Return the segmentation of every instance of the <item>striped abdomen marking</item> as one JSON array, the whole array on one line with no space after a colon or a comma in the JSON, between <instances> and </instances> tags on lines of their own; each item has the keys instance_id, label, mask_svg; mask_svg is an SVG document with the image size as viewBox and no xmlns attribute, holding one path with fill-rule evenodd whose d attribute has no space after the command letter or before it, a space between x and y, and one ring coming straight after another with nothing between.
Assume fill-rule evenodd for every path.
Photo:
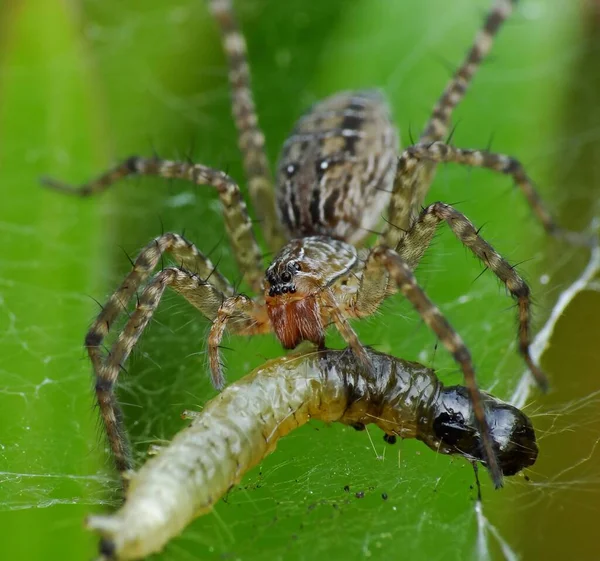
<instances>
[{"instance_id":1,"label":"striped abdomen marking","mask_svg":"<svg viewBox=\"0 0 600 561\"><path fill-rule=\"evenodd\" d=\"M379 221L388 201L396 169L396 158L399 147L398 134L390 118L388 107L381 93L370 91L344 92L328 98L315 105L300 119L283 147L277 170L277 201L280 218L290 237L323 235L354 243L363 239Z\"/></svg>"}]
</instances>

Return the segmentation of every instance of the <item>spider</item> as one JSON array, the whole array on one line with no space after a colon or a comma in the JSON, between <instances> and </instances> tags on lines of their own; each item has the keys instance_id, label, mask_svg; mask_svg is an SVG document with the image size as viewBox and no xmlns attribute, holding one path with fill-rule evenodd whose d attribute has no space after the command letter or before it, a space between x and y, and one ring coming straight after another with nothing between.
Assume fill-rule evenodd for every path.
<instances>
[{"instance_id":1,"label":"spider","mask_svg":"<svg viewBox=\"0 0 600 561\"><path fill-rule=\"evenodd\" d=\"M417 143L400 151L398 135L382 93L370 90L338 93L316 104L299 121L283 146L274 183L253 101L245 40L237 24L231 0L210 0L211 9L220 27L229 69L233 114L237 127L250 196L268 246L277 253L265 272L261 253L239 185L225 172L200 164L134 156L92 181L77 188L46 178L45 184L57 190L82 196L97 194L128 175L150 175L182 179L216 188L223 210L226 229L238 266L256 297L239 294L195 245L174 232L158 236L140 252L129 274L107 302L84 338L95 374L95 390L114 459L125 487L132 462L121 410L114 393L119 371L152 317L167 286L178 292L212 322L207 345L213 385L222 389L225 381L219 356L220 343L227 328L232 334L249 335L273 332L288 350L307 340L324 349L326 327L333 323L366 370L374 373L372 362L348 320L373 315L385 298L398 291L407 298L461 367L482 439L483 455L496 487L502 485L502 473L495 454L470 353L459 335L419 286L413 273L440 224L446 223L461 243L468 248L503 282L518 304L518 349L541 388L546 386L546 376L530 357L530 289L523 279L480 235L468 218L448 204L439 201L420 210L439 162L486 168L512 177L547 232L556 236L561 232L545 208L521 164L512 157L483 150L465 150L442 141L448 135L452 111L460 101L504 20L509 16L517 0L496 0L465 58L438 99ZM140 288L137 305L107 356L102 353L102 344L111 327ZM387 206L385 226L371 249L359 246L380 220ZM151 277L164 253L170 253L181 266L165 268Z\"/></svg>"}]
</instances>

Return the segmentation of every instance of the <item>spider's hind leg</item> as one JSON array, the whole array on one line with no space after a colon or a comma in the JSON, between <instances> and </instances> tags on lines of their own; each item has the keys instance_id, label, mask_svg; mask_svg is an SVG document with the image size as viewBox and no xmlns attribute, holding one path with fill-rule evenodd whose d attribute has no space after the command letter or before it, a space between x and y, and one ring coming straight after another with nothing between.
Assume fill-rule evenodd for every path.
<instances>
[{"instance_id":1,"label":"spider's hind leg","mask_svg":"<svg viewBox=\"0 0 600 561\"><path fill-rule=\"evenodd\" d=\"M435 105L431 115L422 132L419 142L426 143L441 140L448 135L452 112L462 100L475 74L492 47L494 39L504 21L511 15L513 7L517 0L496 0L487 14L485 21L475 38L471 47L462 63L457 69Z\"/></svg>"},{"instance_id":2,"label":"spider's hind leg","mask_svg":"<svg viewBox=\"0 0 600 561\"><path fill-rule=\"evenodd\" d=\"M484 24L477 34L466 56L448 83L436 103L419 139L419 143L426 144L442 140L448 136L453 111L463 99L478 69L490 51L495 37L504 22L511 14L516 0L495 0L486 17ZM406 231L410 228L416 219L435 175L436 161L423 161L407 160L400 158L389 206L388 221L378 243L392 248L396 247Z\"/></svg>"}]
</instances>

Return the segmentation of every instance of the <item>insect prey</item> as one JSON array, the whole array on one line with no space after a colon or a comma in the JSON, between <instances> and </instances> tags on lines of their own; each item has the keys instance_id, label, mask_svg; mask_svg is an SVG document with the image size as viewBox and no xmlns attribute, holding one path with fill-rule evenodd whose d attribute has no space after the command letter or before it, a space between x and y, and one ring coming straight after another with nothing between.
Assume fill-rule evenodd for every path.
<instances>
[{"instance_id":1,"label":"insect prey","mask_svg":"<svg viewBox=\"0 0 600 561\"><path fill-rule=\"evenodd\" d=\"M374 380L349 351L329 350L271 360L240 380L230 385L199 412L191 415L191 424L176 435L171 443L154 455L131 477L124 505L115 514L90 516L86 523L88 528L101 534L100 548L101 558L106 561L139 559L159 551L196 517L208 513L222 496L240 481L244 474L274 450L280 438L312 419L346 424L360 430L370 423L384 430L386 442L393 443L397 437L418 439L436 452L461 456L472 462L486 461L468 389L461 386L444 387L432 370L414 362L406 361L366 348L376 374ZM533 425L523 412L485 393L481 393L494 451L503 474L510 476L533 464L538 456Z\"/></svg>"}]
</instances>

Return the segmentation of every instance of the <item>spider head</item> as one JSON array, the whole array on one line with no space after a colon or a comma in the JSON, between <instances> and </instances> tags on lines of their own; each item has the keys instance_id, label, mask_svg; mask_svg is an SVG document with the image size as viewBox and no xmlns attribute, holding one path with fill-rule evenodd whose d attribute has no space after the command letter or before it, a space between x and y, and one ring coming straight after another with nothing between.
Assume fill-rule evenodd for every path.
<instances>
[{"instance_id":1,"label":"spider head","mask_svg":"<svg viewBox=\"0 0 600 561\"><path fill-rule=\"evenodd\" d=\"M471 459L478 460L485 464L479 430L476 427L472 405L466 388L459 386L444 388L431 416L433 437L426 441L429 446L449 454L459 454ZM504 475L514 475L523 469L534 464L537 458L538 451L534 429L528 417L518 409L513 406L482 392L486 416L499 465Z\"/></svg>"},{"instance_id":2,"label":"spider head","mask_svg":"<svg viewBox=\"0 0 600 561\"><path fill-rule=\"evenodd\" d=\"M275 257L265 273L264 294L268 312L273 329L285 348L294 348L305 339L320 346L324 345L324 324L326 320L319 304L319 293L330 286L339 277L347 274L357 262L356 250L352 245L333 239L321 236L315 236L293 240L288 243Z\"/></svg>"}]
</instances>

